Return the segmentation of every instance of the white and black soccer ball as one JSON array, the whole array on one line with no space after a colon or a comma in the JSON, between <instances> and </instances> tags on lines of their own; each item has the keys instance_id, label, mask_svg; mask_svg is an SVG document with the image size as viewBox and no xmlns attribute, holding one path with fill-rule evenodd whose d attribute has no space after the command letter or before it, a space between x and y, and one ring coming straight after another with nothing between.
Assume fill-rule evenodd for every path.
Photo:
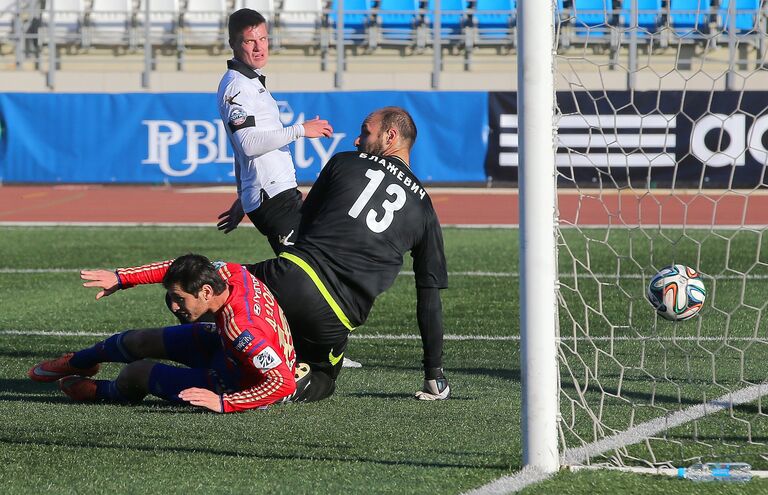
<instances>
[{"instance_id":1,"label":"white and black soccer ball","mask_svg":"<svg viewBox=\"0 0 768 495\"><path fill-rule=\"evenodd\" d=\"M703 281L698 272L687 266L680 264L675 264L661 269L650 281L646 295L649 301L660 316L668 320L675 321L687 320L697 314L701 309L706 296L706 291Z\"/></svg>"}]
</instances>

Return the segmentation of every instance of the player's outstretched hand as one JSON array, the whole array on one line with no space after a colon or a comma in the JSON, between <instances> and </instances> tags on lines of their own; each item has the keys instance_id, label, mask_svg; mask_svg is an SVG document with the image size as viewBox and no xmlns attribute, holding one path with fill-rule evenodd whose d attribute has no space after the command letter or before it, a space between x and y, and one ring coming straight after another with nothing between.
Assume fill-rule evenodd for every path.
<instances>
[{"instance_id":1,"label":"player's outstretched hand","mask_svg":"<svg viewBox=\"0 0 768 495\"><path fill-rule=\"evenodd\" d=\"M218 218L217 228L227 234L232 231L235 230L244 217L244 212L240 200L236 199L233 203L230 209L220 214Z\"/></svg>"},{"instance_id":2,"label":"player's outstretched hand","mask_svg":"<svg viewBox=\"0 0 768 495\"><path fill-rule=\"evenodd\" d=\"M110 295L119 289L117 274L113 271L105 270L81 270L80 275L81 279L87 281L82 285L85 287L95 287L103 289L95 295L97 300L108 295Z\"/></svg>"},{"instance_id":3,"label":"player's outstretched hand","mask_svg":"<svg viewBox=\"0 0 768 495\"><path fill-rule=\"evenodd\" d=\"M179 394L179 398L195 406L206 408L214 412L222 413L221 399L219 395L210 390L201 388L188 388L183 390Z\"/></svg>"},{"instance_id":4,"label":"player's outstretched hand","mask_svg":"<svg viewBox=\"0 0 768 495\"><path fill-rule=\"evenodd\" d=\"M305 138L331 137L333 134L333 129L327 120L321 120L318 115L315 118L304 122L303 124L305 131Z\"/></svg>"},{"instance_id":5,"label":"player's outstretched hand","mask_svg":"<svg viewBox=\"0 0 768 495\"><path fill-rule=\"evenodd\" d=\"M431 401L438 400L444 400L450 398L450 387L447 379L443 374L442 369L434 369L432 370L427 370L426 376L424 380L422 390L416 392L414 397L420 400L427 400Z\"/></svg>"}]
</instances>

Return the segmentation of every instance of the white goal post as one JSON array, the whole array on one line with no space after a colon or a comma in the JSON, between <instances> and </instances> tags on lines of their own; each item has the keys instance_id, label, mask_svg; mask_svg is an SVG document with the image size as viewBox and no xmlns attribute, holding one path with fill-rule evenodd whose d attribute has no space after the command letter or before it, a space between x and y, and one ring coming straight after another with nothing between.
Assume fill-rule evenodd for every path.
<instances>
[{"instance_id":1,"label":"white goal post","mask_svg":"<svg viewBox=\"0 0 768 495\"><path fill-rule=\"evenodd\" d=\"M518 121L520 140L519 199L520 221L520 311L523 459L525 465L535 466L545 472L554 472L559 468L557 439L558 377L556 357L556 336L557 304L555 286L557 273L556 252L556 202L554 152L553 22L553 4L538 0L519 0L518 5L518 54Z\"/></svg>"}]
</instances>

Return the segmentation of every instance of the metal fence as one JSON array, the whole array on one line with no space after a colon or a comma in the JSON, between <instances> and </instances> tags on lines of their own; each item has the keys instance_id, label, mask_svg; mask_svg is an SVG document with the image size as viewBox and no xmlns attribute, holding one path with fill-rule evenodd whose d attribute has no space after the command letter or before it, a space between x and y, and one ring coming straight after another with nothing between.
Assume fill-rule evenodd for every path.
<instances>
[{"instance_id":1,"label":"metal fence","mask_svg":"<svg viewBox=\"0 0 768 495\"><path fill-rule=\"evenodd\" d=\"M248 6L262 12L269 21L272 51L299 50L319 61L320 71L335 71L336 87L341 87L349 59L362 60L387 50L395 50L404 64L419 56L431 60L432 84L436 89L447 58L461 61L461 70L472 71L478 54L491 54L485 60L516 58L517 0L0 0L0 55L19 71L33 64L36 70L47 70L48 85L52 88L62 57L107 50L111 57L97 62L125 64L128 58L142 65L144 87L163 56L172 59L175 70L187 70L190 53L204 52L215 54L227 51L226 17L232 10ZM628 87L633 87L640 54L667 56L675 61L675 70L691 69L696 61L708 57L727 69L732 80L735 71L764 66L767 10L761 0L555 0L558 52L566 57L571 53L609 67L627 67Z\"/></svg>"}]
</instances>

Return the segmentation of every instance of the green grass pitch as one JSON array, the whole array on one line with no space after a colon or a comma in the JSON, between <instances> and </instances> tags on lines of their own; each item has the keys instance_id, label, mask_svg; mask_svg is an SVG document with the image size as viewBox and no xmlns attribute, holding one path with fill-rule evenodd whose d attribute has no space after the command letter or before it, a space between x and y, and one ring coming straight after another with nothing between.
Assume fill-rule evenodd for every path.
<instances>
[{"instance_id":1,"label":"green grass pitch","mask_svg":"<svg viewBox=\"0 0 768 495\"><path fill-rule=\"evenodd\" d=\"M316 404L278 406L244 414L220 415L150 399L137 406L71 404L54 385L33 384L24 373L37 361L88 345L114 331L172 324L159 287L138 287L95 302L94 291L80 287L77 269L128 266L199 251L213 259L249 262L269 257L269 247L254 229L240 229L227 236L208 228L157 228L0 227L0 493L381 493L458 494L518 471L521 467L517 231L509 229L444 229L451 287L443 293L445 332L450 336L445 345L445 367L455 395L448 401L426 404L410 398L421 383L421 349L415 318L415 292L411 275L403 274L377 302L369 319L350 343L348 355L364 364L362 369L344 369L333 398ZM602 414L601 425L619 430L765 379L768 336L762 316L765 297L762 264L767 258L758 236L735 232L667 234L614 230L609 232L568 230L561 239L561 403L568 446L593 439L595 432L590 416L570 399L576 398ZM659 439L627 447L624 459L656 457L678 461L719 453L766 470L764 442L768 437L762 405L758 401L672 429ZM744 486L699 485L661 477L600 471L559 474L523 493L768 493L768 482L755 480ZM641 293L653 267L690 260L705 272L710 297L701 317L681 325L657 321ZM120 367L106 364L100 375L113 378ZM581 375L577 386L568 370Z\"/></svg>"}]
</instances>

